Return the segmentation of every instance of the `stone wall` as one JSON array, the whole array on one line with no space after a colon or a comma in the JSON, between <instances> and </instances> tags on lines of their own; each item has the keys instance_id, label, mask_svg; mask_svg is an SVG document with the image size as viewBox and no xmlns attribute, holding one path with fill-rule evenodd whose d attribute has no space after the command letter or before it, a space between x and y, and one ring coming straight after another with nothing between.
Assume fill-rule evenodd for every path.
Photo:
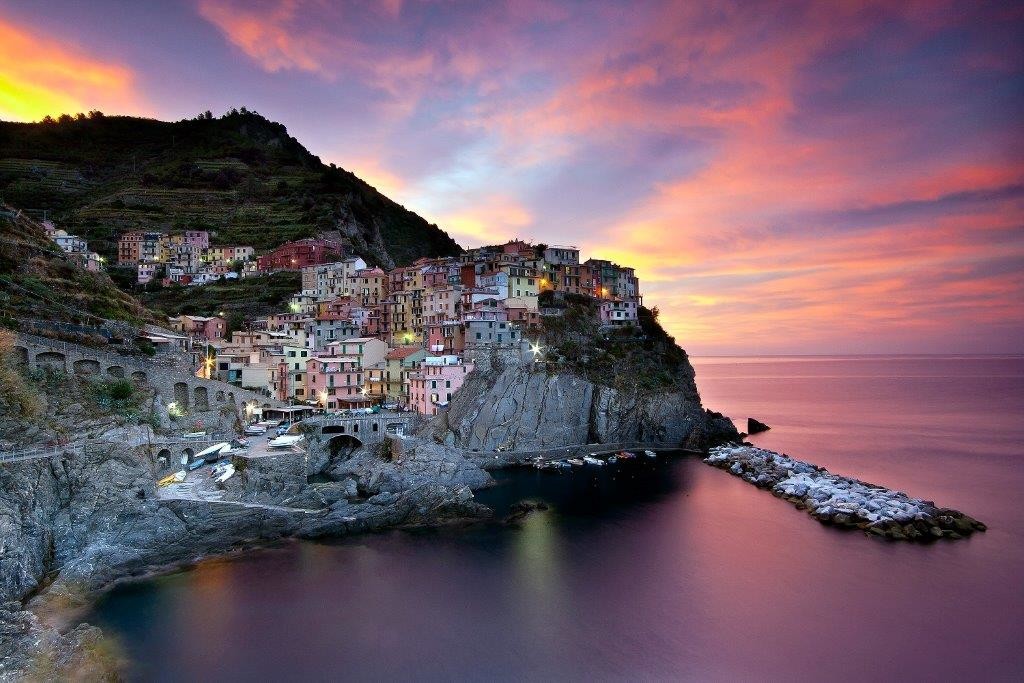
<instances>
[{"instance_id":1,"label":"stone wall","mask_svg":"<svg viewBox=\"0 0 1024 683\"><path fill-rule=\"evenodd\" d=\"M240 414L244 413L245 404L253 402L262 407L281 407L286 404L253 391L215 380L201 379L173 364L162 364L151 360L125 356L75 344L19 333L14 350L15 359L31 368L52 367L77 375L93 375L110 378L127 379L152 388L165 404L175 403L182 411L200 413L212 411L225 404L232 405Z\"/></svg>"}]
</instances>

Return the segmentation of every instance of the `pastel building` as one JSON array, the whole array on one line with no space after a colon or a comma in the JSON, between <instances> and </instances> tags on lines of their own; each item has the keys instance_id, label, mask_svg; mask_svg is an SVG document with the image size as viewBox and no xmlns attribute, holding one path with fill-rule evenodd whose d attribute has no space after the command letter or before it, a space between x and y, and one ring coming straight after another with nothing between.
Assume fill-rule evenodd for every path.
<instances>
[{"instance_id":1,"label":"pastel building","mask_svg":"<svg viewBox=\"0 0 1024 683\"><path fill-rule=\"evenodd\" d=\"M170 327L175 331L196 338L200 338L210 341L222 340L226 336L227 325L224 318L215 317L181 315L168 318Z\"/></svg>"},{"instance_id":2,"label":"pastel building","mask_svg":"<svg viewBox=\"0 0 1024 683\"><path fill-rule=\"evenodd\" d=\"M436 415L439 409L448 406L454 393L458 391L473 368L473 364L461 362L456 355L426 357L418 369L408 374L409 390L409 405L418 412L425 415Z\"/></svg>"},{"instance_id":3,"label":"pastel building","mask_svg":"<svg viewBox=\"0 0 1024 683\"><path fill-rule=\"evenodd\" d=\"M615 326L637 325L637 311L638 305L635 301L621 300L608 300L602 302L600 306L600 321L602 325Z\"/></svg>"},{"instance_id":4,"label":"pastel building","mask_svg":"<svg viewBox=\"0 0 1024 683\"><path fill-rule=\"evenodd\" d=\"M387 344L379 339L371 337L355 337L334 342L327 345L328 355L354 357L357 361L360 368L370 367L385 359L389 350Z\"/></svg>"},{"instance_id":5,"label":"pastel building","mask_svg":"<svg viewBox=\"0 0 1024 683\"><path fill-rule=\"evenodd\" d=\"M357 358L346 356L314 356L308 360L306 365L307 383L310 398L329 410L336 410L342 407L348 407L349 403L341 399L361 397L363 390L363 373Z\"/></svg>"}]
</instances>

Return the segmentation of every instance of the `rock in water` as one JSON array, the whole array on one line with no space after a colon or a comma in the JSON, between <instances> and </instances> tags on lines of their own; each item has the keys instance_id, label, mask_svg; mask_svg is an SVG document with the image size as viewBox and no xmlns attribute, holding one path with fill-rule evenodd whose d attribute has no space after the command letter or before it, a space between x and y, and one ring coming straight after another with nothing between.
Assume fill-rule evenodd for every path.
<instances>
[{"instance_id":1,"label":"rock in water","mask_svg":"<svg viewBox=\"0 0 1024 683\"><path fill-rule=\"evenodd\" d=\"M751 435L770 430L771 427L753 418L748 418L747 423L747 433Z\"/></svg>"},{"instance_id":2,"label":"rock in water","mask_svg":"<svg viewBox=\"0 0 1024 683\"><path fill-rule=\"evenodd\" d=\"M904 493L829 472L821 467L761 448L731 444L711 449L704 462L727 471L760 488L768 489L775 495L789 501L823 523L838 526L859 528L868 533L896 540L929 540L933 538L959 539L987 528L984 524L957 510L938 507L931 501L911 497Z\"/></svg>"}]
</instances>

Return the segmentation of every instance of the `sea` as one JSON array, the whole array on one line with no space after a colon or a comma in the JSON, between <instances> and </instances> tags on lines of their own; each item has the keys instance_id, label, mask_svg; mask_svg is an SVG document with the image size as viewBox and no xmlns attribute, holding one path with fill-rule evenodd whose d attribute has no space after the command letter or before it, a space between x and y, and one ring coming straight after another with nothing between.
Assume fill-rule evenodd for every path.
<instances>
[{"instance_id":1,"label":"sea","mask_svg":"<svg viewBox=\"0 0 1024 683\"><path fill-rule=\"evenodd\" d=\"M822 525L793 506L689 455L662 454L602 468L584 467L561 474L522 469L497 473L498 485L477 494L499 520L518 499L543 500L549 507L515 523L423 531L390 531L324 542L301 542L202 563L190 570L121 585L104 596L86 619L117 638L130 663L130 678L141 681L517 681L786 680L793 681L1024 680L1024 356L694 357L703 404L733 417L742 430L748 416L772 426L749 441L872 483L883 484L964 512L987 523L988 531L964 540L923 545L891 542Z\"/></svg>"}]
</instances>

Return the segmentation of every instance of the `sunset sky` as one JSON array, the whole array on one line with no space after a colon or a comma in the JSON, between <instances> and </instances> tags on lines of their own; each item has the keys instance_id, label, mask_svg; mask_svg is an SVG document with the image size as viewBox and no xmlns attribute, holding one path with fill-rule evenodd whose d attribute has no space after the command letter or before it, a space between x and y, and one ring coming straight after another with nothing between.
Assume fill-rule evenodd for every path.
<instances>
[{"instance_id":1,"label":"sunset sky","mask_svg":"<svg viewBox=\"0 0 1024 683\"><path fill-rule=\"evenodd\" d=\"M245 106L283 123L312 153L353 171L394 199L438 224L466 246L517 237L580 246L586 254L636 266L648 307L658 305L667 329L692 353L1024 352L1024 3L946 2L542 2L330 2L326 0L184 0L180 2L0 2L0 118L20 120L90 109L174 119Z\"/></svg>"}]
</instances>

